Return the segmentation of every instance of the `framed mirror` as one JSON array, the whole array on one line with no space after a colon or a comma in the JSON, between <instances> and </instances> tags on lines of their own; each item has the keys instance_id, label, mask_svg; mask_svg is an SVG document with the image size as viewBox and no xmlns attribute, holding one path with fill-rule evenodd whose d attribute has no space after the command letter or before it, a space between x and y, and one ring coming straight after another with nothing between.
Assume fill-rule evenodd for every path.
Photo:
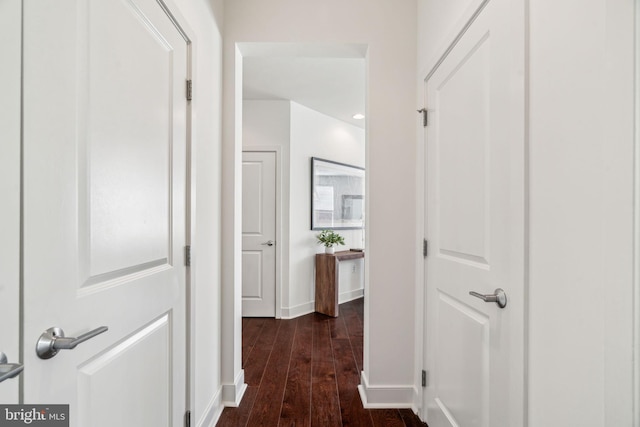
<instances>
[{"instance_id":1,"label":"framed mirror","mask_svg":"<svg viewBox=\"0 0 640 427\"><path fill-rule=\"evenodd\" d=\"M343 229L360 229L364 227L364 221L365 207L364 203L365 181L365 169L355 166L323 159L311 157L311 230L332 229L336 230Z\"/></svg>"}]
</instances>

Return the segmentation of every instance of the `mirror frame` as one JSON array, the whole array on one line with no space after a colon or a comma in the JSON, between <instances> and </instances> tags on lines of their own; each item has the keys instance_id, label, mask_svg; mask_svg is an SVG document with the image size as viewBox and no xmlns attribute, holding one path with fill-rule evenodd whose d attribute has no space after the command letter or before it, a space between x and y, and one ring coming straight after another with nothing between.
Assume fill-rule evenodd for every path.
<instances>
[{"instance_id":1,"label":"mirror frame","mask_svg":"<svg viewBox=\"0 0 640 427\"><path fill-rule=\"evenodd\" d=\"M364 203L365 181L365 168L315 157L311 157L311 230L322 230L326 229L337 230L355 230L364 228L364 216L365 212ZM335 204L336 197L340 198L344 201L349 199L352 200L362 200L362 218L358 220L346 222L342 217L343 213L340 214L340 218L335 222L332 217L329 224L318 221L319 213L324 212L336 212L336 209L321 209L317 208L321 205L316 187L319 180L318 168L329 168L334 170L339 174L362 178L362 188L354 194L342 194L334 195L332 190L330 201L332 208ZM338 210L344 212L347 207L344 203L340 203Z\"/></svg>"}]
</instances>

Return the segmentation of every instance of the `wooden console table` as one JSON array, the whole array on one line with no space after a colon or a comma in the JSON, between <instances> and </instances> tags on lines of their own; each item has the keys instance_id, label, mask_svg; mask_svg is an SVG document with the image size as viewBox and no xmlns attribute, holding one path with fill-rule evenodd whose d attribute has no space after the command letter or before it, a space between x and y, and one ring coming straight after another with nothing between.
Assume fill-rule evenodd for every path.
<instances>
[{"instance_id":1,"label":"wooden console table","mask_svg":"<svg viewBox=\"0 0 640 427\"><path fill-rule=\"evenodd\" d=\"M341 251L334 254L316 254L315 271L315 311L329 316L338 317L339 277L339 263L340 261L364 258L364 252L356 251Z\"/></svg>"}]
</instances>

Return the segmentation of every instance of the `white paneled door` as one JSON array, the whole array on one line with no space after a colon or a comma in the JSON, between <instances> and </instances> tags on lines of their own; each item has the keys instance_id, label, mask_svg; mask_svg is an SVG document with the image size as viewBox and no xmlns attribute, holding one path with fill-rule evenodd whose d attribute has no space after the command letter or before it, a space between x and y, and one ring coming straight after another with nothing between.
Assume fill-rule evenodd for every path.
<instances>
[{"instance_id":1,"label":"white paneled door","mask_svg":"<svg viewBox=\"0 0 640 427\"><path fill-rule=\"evenodd\" d=\"M242 249L242 315L248 317L275 317L276 299L276 152L243 152L243 196Z\"/></svg>"},{"instance_id":2,"label":"white paneled door","mask_svg":"<svg viewBox=\"0 0 640 427\"><path fill-rule=\"evenodd\" d=\"M511 427L523 424L524 374L523 294L524 290L524 175L523 88L518 44L520 24L511 19L510 0L490 0L470 26L426 81L426 97L429 119L426 131L426 227L430 250L426 260L426 309L425 364L429 379L425 394L426 420L430 427Z\"/></svg>"},{"instance_id":3,"label":"white paneled door","mask_svg":"<svg viewBox=\"0 0 640 427\"><path fill-rule=\"evenodd\" d=\"M188 109L185 93L188 64L188 44L163 3L153 0L46 0L24 3L24 173L24 402L34 404L70 404L71 427L153 427L182 425L186 405L185 310L186 165ZM35 354L36 343L44 331L56 326L67 337L78 337L104 326L109 330L46 359Z\"/></svg>"}]
</instances>

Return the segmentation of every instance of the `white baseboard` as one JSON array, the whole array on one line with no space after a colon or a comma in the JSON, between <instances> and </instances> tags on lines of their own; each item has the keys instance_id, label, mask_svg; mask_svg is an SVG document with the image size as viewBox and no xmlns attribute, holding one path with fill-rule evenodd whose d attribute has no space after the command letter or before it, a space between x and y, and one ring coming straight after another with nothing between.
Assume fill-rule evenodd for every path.
<instances>
[{"instance_id":1,"label":"white baseboard","mask_svg":"<svg viewBox=\"0 0 640 427\"><path fill-rule=\"evenodd\" d=\"M311 313L315 312L315 305L314 300L310 302L304 303L297 306L282 309L282 319L291 319L305 315Z\"/></svg>"},{"instance_id":2,"label":"white baseboard","mask_svg":"<svg viewBox=\"0 0 640 427\"><path fill-rule=\"evenodd\" d=\"M198 427L215 427L216 423L217 423L224 408L222 404L221 396L222 388L217 392L207 406L202 416L195 425Z\"/></svg>"},{"instance_id":3,"label":"white baseboard","mask_svg":"<svg viewBox=\"0 0 640 427\"><path fill-rule=\"evenodd\" d=\"M365 289L361 288L359 289L353 290L342 293L339 296L339 304L341 304L354 300L361 298L364 296L364 290Z\"/></svg>"},{"instance_id":4,"label":"white baseboard","mask_svg":"<svg viewBox=\"0 0 640 427\"><path fill-rule=\"evenodd\" d=\"M244 382L244 370L240 370L235 379L233 384L223 384L222 389L222 404L226 407L238 407L246 390L247 386Z\"/></svg>"},{"instance_id":5,"label":"white baseboard","mask_svg":"<svg viewBox=\"0 0 640 427\"><path fill-rule=\"evenodd\" d=\"M410 408L415 411L418 393L413 385L388 385L380 386L370 385L364 371L361 374L361 383L358 387L363 406L368 409Z\"/></svg>"},{"instance_id":6,"label":"white baseboard","mask_svg":"<svg viewBox=\"0 0 640 427\"><path fill-rule=\"evenodd\" d=\"M196 424L197 427L215 427L225 407L238 407L246 390L247 386L244 382L244 370L241 370L236 377L233 384L226 384L221 386L220 390L216 394L208 405L203 415Z\"/></svg>"},{"instance_id":7,"label":"white baseboard","mask_svg":"<svg viewBox=\"0 0 640 427\"><path fill-rule=\"evenodd\" d=\"M292 307L286 308L282 308L281 319L291 319L299 317L308 314L315 312L315 300ZM364 297L364 288L354 290L342 293L339 296L339 304L347 302L360 298Z\"/></svg>"}]
</instances>

